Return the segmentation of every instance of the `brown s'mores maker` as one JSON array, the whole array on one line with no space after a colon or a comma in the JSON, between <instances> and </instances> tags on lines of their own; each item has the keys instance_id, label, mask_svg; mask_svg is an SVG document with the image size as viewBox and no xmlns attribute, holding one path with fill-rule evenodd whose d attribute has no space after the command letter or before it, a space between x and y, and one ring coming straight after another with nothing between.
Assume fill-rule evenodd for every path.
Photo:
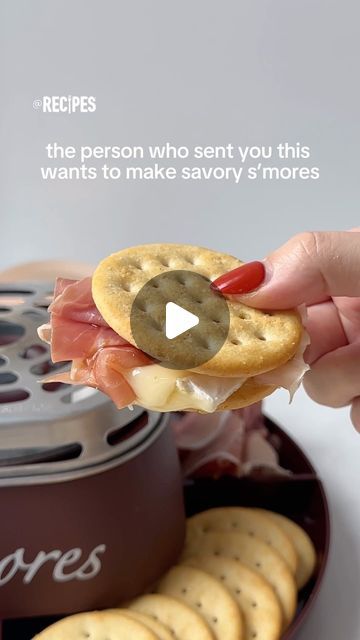
<instances>
[{"instance_id":1,"label":"brown s'mores maker","mask_svg":"<svg viewBox=\"0 0 360 640\"><path fill-rule=\"evenodd\" d=\"M0 285L0 500L1 522L0 551L0 620L36 616L61 615L82 610L114 606L123 600L142 592L176 560L183 544L185 522L181 476L176 449L166 415L137 408L119 411L107 397L95 390L41 381L46 373L66 368L66 363L52 364L47 346L37 338L36 327L47 320L47 309L51 294L50 287L44 284Z\"/></svg>"}]
</instances>

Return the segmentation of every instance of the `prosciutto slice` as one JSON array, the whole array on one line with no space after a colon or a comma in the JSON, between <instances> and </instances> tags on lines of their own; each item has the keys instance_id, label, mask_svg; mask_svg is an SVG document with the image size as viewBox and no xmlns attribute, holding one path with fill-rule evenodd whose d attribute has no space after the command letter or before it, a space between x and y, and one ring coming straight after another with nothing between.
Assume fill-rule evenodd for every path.
<instances>
[{"instance_id":1,"label":"prosciutto slice","mask_svg":"<svg viewBox=\"0 0 360 640\"><path fill-rule=\"evenodd\" d=\"M46 382L55 381L72 384L85 384L105 392L113 401L119 409L129 405L135 400L135 394L123 375L125 371L134 367L140 367L154 362L148 356L125 340L110 328L96 308L91 291L91 278L85 278L79 281L58 279L55 286L54 299L49 308L50 314L50 324L39 328L39 335L49 340L51 347L51 357L54 362L72 361L70 371L58 373L46 378Z\"/></svg>"},{"instance_id":2,"label":"prosciutto slice","mask_svg":"<svg viewBox=\"0 0 360 640\"><path fill-rule=\"evenodd\" d=\"M61 278L56 279L54 294L54 299L50 305L48 311L52 314L58 315L64 318L95 325L108 327L108 325L98 310L92 297L91 284L92 277L88 277L78 281Z\"/></svg>"},{"instance_id":3,"label":"prosciutto slice","mask_svg":"<svg viewBox=\"0 0 360 640\"><path fill-rule=\"evenodd\" d=\"M268 431L265 426L260 403L232 412L227 411L210 415L204 415L193 413L173 416L171 423L180 457L183 473L186 478L203 477L212 477L216 478L223 475L230 475L240 477L260 470L278 474L287 473L279 464L277 451L268 439Z\"/></svg>"},{"instance_id":4,"label":"prosciutto slice","mask_svg":"<svg viewBox=\"0 0 360 640\"><path fill-rule=\"evenodd\" d=\"M222 426L221 430L212 441L200 449L192 451L184 458L182 464L185 477L198 476L207 476L218 477L222 475L237 475L237 469L242 458L243 450L245 443L245 430L243 422L238 416L230 412L226 412L221 420L218 415L218 420L222 422ZM196 414L191 414L193 421L193 428L195 432L197 428L197 418Z\"/></svg>"}]
</instances>

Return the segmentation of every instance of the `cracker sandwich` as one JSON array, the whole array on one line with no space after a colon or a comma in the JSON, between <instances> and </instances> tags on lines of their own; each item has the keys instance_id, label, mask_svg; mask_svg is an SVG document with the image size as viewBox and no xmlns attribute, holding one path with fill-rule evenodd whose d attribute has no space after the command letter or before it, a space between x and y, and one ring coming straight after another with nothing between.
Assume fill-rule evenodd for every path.
<instances>
[{"instance_id":1,"label":"cracker sandwich","mask_svg":"<svg viewBox=\"0 0 360 640\"><path fill-rule=\"evenodd\" d=\"M119 408L138 404L150 410L163 411L190 411L211 412L244 407L262 399L279 387L286 387L292 395L307 368L302 358L308 340L299 312L295 310L268 312L250 308L232 296L225 299L210 287L211 282L223 274L240 266L242 261L232 256L192 245L172 244L151 244L120 250L101 261L92 277L77 281L58 278L55 288L54 299L49 308L51 314L50 323L39 328L40 337L50 343L53 362L71 361L71 369L46 378L72 384L83 384L97 388L109 395ZM198 326L171 340L164 336L164 309L169 299L200 318ZM200 286L192 281L192 274L199 276L204 284ZM165 275L164 284L157 279Z\"/></svg>"}]
</instances>

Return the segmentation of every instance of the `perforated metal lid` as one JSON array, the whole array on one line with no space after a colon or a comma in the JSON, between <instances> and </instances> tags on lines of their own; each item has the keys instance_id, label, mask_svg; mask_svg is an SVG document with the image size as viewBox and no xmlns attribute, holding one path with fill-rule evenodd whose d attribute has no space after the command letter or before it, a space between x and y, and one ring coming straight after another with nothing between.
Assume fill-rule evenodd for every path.
<instances>
[{"instance_id":1,"label":"perforated metal lid","mask_svg":"<svg viewBox=\"0 0 360 640\"><path fill-rule=\"evenodd\" d=\"M164 419L159 413L145 411L139 407L119 411L105 395L96 390L78 386L74 387L60 383L48 383L40 381L49 372L67 370L69 363L52 364L50 357L49 347L37 337L37 327L48 321L47 309L52 297L52 286L41 283L23 283L8 286L0 284L0 477L20 475L51 473L97 464L115 456L123 455L150 435L158 423Z\"/></svg>"},{"instance_id":2,"label":"perforated metal lid","mask_svg":"<svg viewBox=\"0 0 360 640\"><path fill-rule=\"evenodd\" d=\"M74 387L60 383L42 383L41 379L51 372L69 369L69 363L51 363L49 347L37 337L37 326L47 322L49 317L47 308L52 298L51 286L44 284L25 283L18 286L8 286L0 285L0 409L3 422L6 415L6 422L18 423L25 419L27 423L39 420L43 421L63 418L91 408L97 407L107 402L107 397L93 389Z\"/></svg>"}]
</instances>

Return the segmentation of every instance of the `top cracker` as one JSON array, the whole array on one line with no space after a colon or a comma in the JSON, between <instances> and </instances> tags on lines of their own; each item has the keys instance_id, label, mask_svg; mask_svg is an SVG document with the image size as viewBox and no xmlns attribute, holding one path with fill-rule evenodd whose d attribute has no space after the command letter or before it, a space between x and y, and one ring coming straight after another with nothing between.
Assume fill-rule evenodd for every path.
<instances>
[{"instance_id":1,"label":"top cracker","mask_svg":"<svg viewBox=\"0 0 360 640\"><path fill-rule=\"evenodd\" d=\"M92 290L95 304L110 327L130 343L137 346L132 333L130 317L133 303L140 289L150 280L156 276L169 271L179 270L195 272L212 281L243 263L235 257L197 246L177 244L148 244L125 249L113 254L101 261L95 271L92 281ZM228 335L221 349L210 360L192 370L207 374L232 377L257 375L281 366L293 357L299 345L302 333L302 326L298 313L293 310L268 313L248 307L232 298L228 298L227 302L230 314L230 323ZM203 339L195 344L184 339L181 344L181 357L186 357L186 350L203 349ZM150 355L156 359L164 360L164 353L157 353L156 331L154 329L154 338ZM180 304L179 291L174 288L174 301ZM169 340L168 359L171 363L171 353L173 346ZM210 304L208 324L210 329L212 321ZM190 311L196 313L196 303L201 304L197 299ZM157 291L157 304L162 301ZM214 300L219 294L213 292Z\"/></svg>"}]
</instances>

